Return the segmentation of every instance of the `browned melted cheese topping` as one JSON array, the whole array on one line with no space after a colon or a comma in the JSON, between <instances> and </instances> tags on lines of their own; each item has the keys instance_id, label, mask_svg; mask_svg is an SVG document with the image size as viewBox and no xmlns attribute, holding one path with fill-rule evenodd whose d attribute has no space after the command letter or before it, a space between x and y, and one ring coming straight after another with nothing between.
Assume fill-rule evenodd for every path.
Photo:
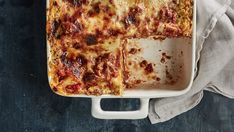
<instances>
[{"instance_id":1,"label":"browned melted cheese topping","mask_svg":"<svg viewBox=\"0 0 234 132\"><path fill-rule=\"evenodd\" d=\"M174 37L191 37L192 31L192 0L50 0L50 4L47 13L47 33L50 55L48 61L50 85L54 91L62 95L71 95L78 94L97 95L108 94L121 95L124 87L123 79L124 78L124 58L122 54L124 49L124 45L122 40L134 38L143 38L162 39ZM148 74L153 71L152 64L149 64L142 62L141 66L145 68L145 73ZM138 52L137 49L133 49L129 52L132 54Z\"/></svg>"}]
</instances>

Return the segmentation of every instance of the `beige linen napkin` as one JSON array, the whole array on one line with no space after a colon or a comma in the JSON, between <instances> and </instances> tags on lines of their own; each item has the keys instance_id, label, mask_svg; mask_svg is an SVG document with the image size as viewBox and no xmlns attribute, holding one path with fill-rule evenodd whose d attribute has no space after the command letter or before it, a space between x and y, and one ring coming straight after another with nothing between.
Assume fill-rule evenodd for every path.
<instances>
[{"instance_id":1,"label":"beige linen napkin","mask_svg":"<svg viewBox=\"0 0 234 132\"><path fill-rule=\"evenodd\" d=\"M152 124L166 121L195 107L201 100L203 96L203 90L206 90L220 94L230 98L234 98L234 24L234 0L197 0L197 31L196 54L196 62L197 66L195 70L196 74L192 88L187 94L180 96L176 97L156 99L152 99L150 103L149 118Z\"/></svg>"}]
</instances>

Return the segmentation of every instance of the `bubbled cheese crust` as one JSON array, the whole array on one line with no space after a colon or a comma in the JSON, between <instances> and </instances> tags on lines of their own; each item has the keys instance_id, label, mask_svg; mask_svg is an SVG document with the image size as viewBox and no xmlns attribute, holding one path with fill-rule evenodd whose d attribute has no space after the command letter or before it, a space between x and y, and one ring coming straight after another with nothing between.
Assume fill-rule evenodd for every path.
<instances>
[{"instance_id":1,"label":"bubbled cheese crust","mask_svg":"<svg viewBox=\"0 0 234 132\"><path fill-rule=\"evenodd\" d=\"M48 63L48 72L50 81L50 85L53 90L59 94L64 95L74 95L78 94L95 95L110 94L121 95L125 86L123 79L124 77L124 58L122 54L124 49L124 40L131 39L145 38L156 39L162 39L176 37L191 37L192 31L192 0L50 0L49 7L47 11L47 33L49 54Z\"/></svg>"}]
</instances>

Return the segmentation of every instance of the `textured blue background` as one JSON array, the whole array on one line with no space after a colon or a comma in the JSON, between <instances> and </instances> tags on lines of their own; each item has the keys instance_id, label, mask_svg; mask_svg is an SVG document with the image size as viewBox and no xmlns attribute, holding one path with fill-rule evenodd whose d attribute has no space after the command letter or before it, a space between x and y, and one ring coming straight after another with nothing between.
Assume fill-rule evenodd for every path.
<instances>
[{"instance_id":1,"label":"textured blue background","mask_svg":"<svg viewBox=\"0 0 234 132\"><path fill-rule=\"evenodd\" d=\"M0 0L0 132L70 132L74 131L79 132L93 131L102 132L112 131L117 132L139 132L144 131L148 132L153 131L153 132L160 131L166 132L197 131L211 132L218 131L230 132L234 131L234 101L220 96L209 93L205 93L203 101L194 109L167 122L154 125L151 125L148 119L140 120L102 120L94 119L90 113L90 99L72 98L66 98L55 95L50 91L47 80L46 65L45 21L45 0ZM131 100L120 100L105 100L103 108L111 110L128 110L135 109L139 106L139 101L135 99Z\"/></svg>"}]
</instances>

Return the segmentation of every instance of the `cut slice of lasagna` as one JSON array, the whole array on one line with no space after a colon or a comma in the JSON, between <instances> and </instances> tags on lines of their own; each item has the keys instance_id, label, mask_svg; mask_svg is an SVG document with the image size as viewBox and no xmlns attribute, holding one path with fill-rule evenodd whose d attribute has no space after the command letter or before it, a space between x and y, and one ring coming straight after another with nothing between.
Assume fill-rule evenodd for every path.
<instances>
[{"instance_id":1,"label":"cut slice of lasagna","mask_svg":"<svg viewBox=\"0 0 234 132\"><path fill-rule=\"evenodd\" d=\"M191 37L192 31L192 0L50 0L49 7L47 11L47 28L46 26L48 45L48 70L51 88L56 92L62 95L72 95L76 94L97 95L108 94L121 95L125 86L123 79L124 77L124 57L122 53L124 52L127 40L132 39L148 38L153 39L162 39L174 37Z\"/></svg>"},{"instance_id":2,"label":"cut slice of lasagna","mask_svg":"<svg viewBox=\"0 0 234 132\"><path fill-rule=\"evenodd\" d=\"M53 89L60 94L64 95L71 94L81 94L94 95L109 94L120 95L123 89L122 70L122 55L120 43L116 39L114 42L111 40L106 40L105 43L99 44L92 46L80 48L79 43L74 43L72 47L60 48L64 50L57 49L56 51L51 50L51 61L49 61L49 75L51 78L50 82Z\"/></svg>"}]
</instances>

